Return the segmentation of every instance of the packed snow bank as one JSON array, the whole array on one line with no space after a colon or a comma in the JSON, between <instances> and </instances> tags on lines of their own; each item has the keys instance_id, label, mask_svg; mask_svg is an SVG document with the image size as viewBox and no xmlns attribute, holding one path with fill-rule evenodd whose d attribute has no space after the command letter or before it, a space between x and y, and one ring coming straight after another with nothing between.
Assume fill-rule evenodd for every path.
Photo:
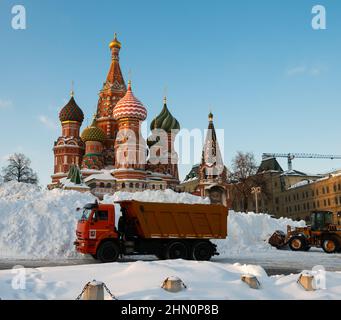
<instances>
[{"instance_id":1,"label":"packed snow bank","mask_svg":"<svg viewBox=\"0 0 341 320\"><path fill-rule=\"evenodd\" d=\"M163 191L161 190L146 190L142 192L131 193L129 192L117 192L113 195L105 195L104 198L103 203L112 203L127 200L134 200L144 202L170 203L196 204L210 204L209 198L203 198L186 193L177 193L172 190L168 189Z\"/></svg>"},{"instance_id":2,"label":"packed snow bank","mask_svg":"<svg viewBox=\"0 0 341 320\"><path fill-rule=\"evenodd\" d=\"M0 258L47 259L61 259L79 257L76 253L73 244L75 237L76 224L79 216L75 209L95 200L94 196L89 193L81 193L74 191L68 191L56 189L51 191L41 190L36 186L11 182L0 186ZM288 219L274 219L267 215L250 213L235 213L231 211L228 220L228 236L226 240L215 241L218 245L218 250L221 254L219 258L241 255L247 252L270 252L274 249L266 241L276 229L285 231L288 224L293 226L304 225L303 221L298 223ZM134 194L130 193L118 192L114 195L105 195L104 203L111 203L122 200L133 199L142 201L186 203L209 203L209 199L205 199L184 193L176 193L170 190L164 191L146 191ZM116 224L120 215L120 205L115 203L116 219Z\"/></svg>"},{"instance_id":3,"label":"packed snow bank","mask_svg":"<svg viewBox=\"0 0 341 320\"><path fill-rule=\"evenodd\" d=\"M295 226L306 226L304 221L297 222L287 218L276 219L266 214L244 213L237 213L233 211L230 211L228 219L228 237L224 240L216 240L215 242L218 246L218 252L220 253L220 257L228 257L229 255L244 254L247 252L257 252L262 251L277 250L269 245L268 242L269 237L277 230L281 230L286 232L288 225Z\"/></svg>"},{"instance_id":4,"label":"packed snow bank","mask_svg":"<svg viewBox=\"0 0 341 320\"><path fill-rule=\"evenodd\" d=\"M65 191L57 189L51 191L38 189L40 188L36 186L27 184L12 182L8 182L0 186L0 258L9 257L27 258L31 259L38 258L60 258L75 257L76 255L73 244L75 237L75 231L78 215L75 208L80 207L89 202L93 202L95 197L88 193L85 194L74 191Z\"/></svg>"},{"instance_id":5,"label":"packed snow bank","mask_svg":"<svg viewBox=\"0 0 341 320\"><path fill-rule=\"evenodd\" d=\"M297 283L298 275L268 277L264 270L259 266L235 264L223 264L219 263L176 260L177 261L166 261L119 263L79 266L32 269L25 269L26 277L25 290L16 290L12 288L13 270L0 271L0 298L6 300L32 299L73 300L78 296L87 282L94 280L104 282L112 293L120 300L225 300L250 299L254 300L317 299L340 299L341 293L341 273L325 272L326 289L312 292L307 292ZM188 288L178 293L169 293L161 288L162 283L168 277L179 277ZM261 285L259 290L249 288L240 278L245 274L256 275ZM106 293L105 299L110 299L109 295Z\"/></svg>"}]
</instances>

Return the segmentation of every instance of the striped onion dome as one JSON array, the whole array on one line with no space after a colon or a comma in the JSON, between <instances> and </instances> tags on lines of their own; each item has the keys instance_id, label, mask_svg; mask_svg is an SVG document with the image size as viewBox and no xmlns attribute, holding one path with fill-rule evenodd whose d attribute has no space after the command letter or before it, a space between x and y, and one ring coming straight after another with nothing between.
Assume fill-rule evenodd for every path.
<instances>
[{"instance_id":1,"label":"striped onion dome","mask_svg":"<svg viewBox=\"0 0 341 320\"><path fill-rule=\"evenodd\" d=\"M167 101L165 97L164 99L164 104L163 108L161 112L151 123L150 129L152 130L157 129L161 129L169 133L173 130L180 130L180 125L178 121L170 112L167 106Z\"/></svg>"},{"instance_id":2,"label":"striped onion dome","mask_svg":"<svg viewBox=\"0 0 341 320\"><path fill-rule=\"evenodd\" d=\"M70 121L74 121L82 123L84 119L84 115L83 112L77 104L74 98L73 93L71 93L71 98L67 104L62 108L59 114L59 117L61 122Z\"/></svg>"},{"instance_id":3,"label":"striped onion dome","mask_svg":"<svg viewBox=\"0 0 341 320\"><path fill-rule=\"evenodd\" d=\"M82 138L83 142L92 141L101 142L103 143L106 138L106 136L103 130L98 127L97 126L96 120L94 117L92 124L83 130L82 134L81 135L81 140Z\"/></svg>"},{"instance_id":4,"label":"striped onion dome","mask_svg":"<svg viewBox=\"0 0 341 320\"><path fill-rule=\"evenodd\" d=\"M124 118L134 118L143 121L146 119L147 115L147 111L146 109L140 101L133 95L131 87L131 82L129 82L126 94L123 98L119 100L113 110L113 116L115 120L118 120Z\"/></svg>"}]
</instances>

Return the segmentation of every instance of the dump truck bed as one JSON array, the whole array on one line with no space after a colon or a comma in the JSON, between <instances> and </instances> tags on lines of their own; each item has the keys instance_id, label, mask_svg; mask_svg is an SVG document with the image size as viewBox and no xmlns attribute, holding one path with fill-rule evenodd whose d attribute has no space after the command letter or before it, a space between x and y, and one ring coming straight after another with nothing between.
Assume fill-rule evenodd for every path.
<instances>
[{"instance_id":1,"label":"dump truck bed","mask_svg":"<svg viewBox=\"0 0 341 320\"><path fill-rule=\"evenodd\" d=\"M133 222L134 227L138 236L142 238L188 238L225 239L227 235L227 225L228 209L222 205L183 204L165 203L150 203L135 201L120 202L121 208L126 210L127 219Z\"/></svg>"}]
</instances>

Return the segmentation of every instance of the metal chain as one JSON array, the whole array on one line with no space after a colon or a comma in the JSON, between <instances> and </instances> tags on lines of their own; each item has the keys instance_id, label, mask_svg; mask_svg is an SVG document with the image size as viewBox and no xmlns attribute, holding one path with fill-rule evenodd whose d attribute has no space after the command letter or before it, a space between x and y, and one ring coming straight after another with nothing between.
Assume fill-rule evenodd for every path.
<instances>
[{"instance_id":1,"label":"metal chain","mask_svg":"<svg viewBox=\"0 0 341 320\"><path fill-rule=\"evenodd\" d=\"M103 283L103 286L109 295L111 296L112 300L118 300L111 292L108 287L107 287L105 283Z\"/></svg>"},{"instance_id":2,"label":"metal chain","mask_svg":"<svg viewBox=\"0 0 341 320\"><path fill-rule=\"evenodd\" d=\"M88 282L84 287L81 293L77 296L76 300L80 300L84 293L86 289L87 289L91 282Z\"/></svg>"}]
</instances>

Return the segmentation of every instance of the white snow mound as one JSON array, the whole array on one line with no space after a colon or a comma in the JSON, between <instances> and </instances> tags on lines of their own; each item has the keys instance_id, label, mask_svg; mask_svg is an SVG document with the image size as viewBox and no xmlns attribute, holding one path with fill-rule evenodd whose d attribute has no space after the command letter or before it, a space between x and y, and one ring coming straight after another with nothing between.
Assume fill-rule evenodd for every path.
<instances>
[{"instance_id":1,"label":"white snow mound","mask_svg":"<svg viewBox=\"0 0 341 320\"><path fill-rule=\"evenodd\" d=\"M32 185L14 182L10 182L0 185L0 258L4 257L19 258L65 258L77 256L74 249L75 231L79 213L76 211L77 207L81 207L90 202L94 202L95 197L89 193L81 193L74 191L65 191L57 189L51 191L43 190L36 186Z\"/></svg>"},{"instance_id":2,"label":"white snow mound","mask_svg":"<svg viewBox=\"0 0 341 320\"><path fill-rule=\"evenodd\" d=\"M82 193L57 189L51 191L39 189L37 186L12 182L0 185L0 258L41 259L63 259L81 257L75 251L73 244L75 237L75 231L79 213L75 211L77 207L83 207L85 203L94 202L95 197L89 193ZM230 211L228 221L228 236L226 240L216 240L221 258L242 254L246 252L255 252L275 250L267 242L270 235L276 230L281 230L285 231L288 224L293 226L304 225L304 222L294 222L289 219L274 219L268 215L251 213L247 214ZM151 202L166 202L195 204L196 203L208 204L210 199L205 199L185 193L177 193L171 190L159 191L148 191L132 194L133 193L118 192L114 195L106 195L103 202L108 203L124 200L135 200ZM117 223L120 213L119 204L115 204Z\"/></svg>"},{"instance_id":3,"label":"white snow mound","mask_svg":"<svg viewBox=\"0 0 341 320\"><path fill-rule=\"evenodd\" d=\"M224 240L213 240L218 246L218 252L220 253L220 257L227 257L231 254L236 255L242 255L247 252L257 252L261 251L278 250L268 245L268 240L275 230L280 230L286 232L288 224L295 227L302 226L306 226L304 221L297 222L287 218L276 219L267 214L245 213L237 213L230 210L228 220L228 237Z\"/></svg>"},{"instance_id":4,"label":"white snow mound","mask_svg":"<svg viewBox=\"0 0 341 320\"><path fill-rule=\"evenodd\" d=\"M144 202L169 203L197 204L210 204L209 198L203 198L187 193L177 193L172 190L168 189L166 190L146 190L142 192L131 193L129 192L117 192L113 195L105 195L103 202L108 204L121 201L130 200L134 200Z\"/></svg>"}]
</instances>

